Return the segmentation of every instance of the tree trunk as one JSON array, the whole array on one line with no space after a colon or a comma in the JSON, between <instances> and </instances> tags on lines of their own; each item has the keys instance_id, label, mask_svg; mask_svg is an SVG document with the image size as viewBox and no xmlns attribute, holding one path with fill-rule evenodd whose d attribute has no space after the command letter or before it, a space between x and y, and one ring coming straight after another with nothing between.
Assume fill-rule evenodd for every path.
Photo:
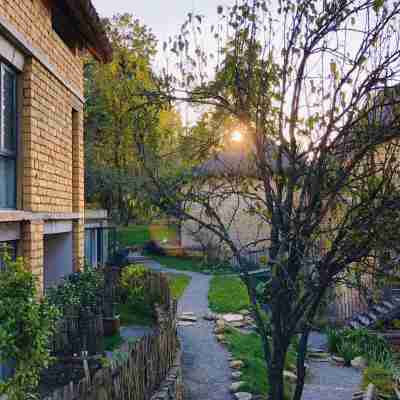
<instances>
[{"instance_id":1,"label":"tree trunk","mask_svg":"<svg viewBox=\"0 0 400 400\"><path fill-rule=\"evenodd\" d=\"M283 375L287 348L282 348L279 338L277 341L274 337L273 340L273 350L271 360L271 364L268 369L269 387L269 400L284 400L284 382Z\"/></svg>"},{"instance_id":2,"label":"tree trunk","mask_svg":"<svg viewBox=\"0 0 400 400\"><path fill-rule=\"evenodd\" d=\"M296 388L293 400L301 400L303 392L305 380L306 372L305 365L305 360L307 352L307 346L309 334L309 330L305 330L307 331L303 332L300 341L298 350L297 363L297 381Z\"/></svg>"}]
</instances>

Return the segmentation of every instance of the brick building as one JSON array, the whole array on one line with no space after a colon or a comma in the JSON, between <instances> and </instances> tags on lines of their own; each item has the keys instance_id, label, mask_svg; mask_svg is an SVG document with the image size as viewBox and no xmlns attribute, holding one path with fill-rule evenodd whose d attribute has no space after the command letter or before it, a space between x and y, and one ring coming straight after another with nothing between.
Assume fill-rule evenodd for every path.
<instances>
[{"instance_id":1,"label":"brick building","mask_svg":"<svg viewBox=\"0 0 400 400\"><path fill-rule=\"evenodd\" d=\"M31 270L37 275L41 289L57 281L60 277L79 269L84 262L85 255L83 114L84 97L83 92L83 69L82 54L87 51L103 62L109 61L113 53L97 14L89 0L0 0L0 238L1 249L7 246L9 252L23 256Z\"/></svg>"}]
</instances>

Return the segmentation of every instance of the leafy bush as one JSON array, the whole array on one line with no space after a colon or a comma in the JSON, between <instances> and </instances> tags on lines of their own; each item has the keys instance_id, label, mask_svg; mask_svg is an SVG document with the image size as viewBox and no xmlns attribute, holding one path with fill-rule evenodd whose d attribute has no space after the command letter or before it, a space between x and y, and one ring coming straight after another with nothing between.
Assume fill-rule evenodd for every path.
<instances>
[{"instance_id":1,"label":"leafy bush","mask_svg":"<svg viewBox=\"0 0 400 400\"><path fill-rule=\"evenodd\" d=\"M75 273L63 279L62 283L56 287L49 288L46 295L50 303L63 310L69 307L74 306L81 308L89 308L97 304L101 299L104 286L104 275L101 270L95 269L91 267L85 267L83 271Z\"/></svg>"},{"instance_id":2,"label":"leafy bush","mask_svg":"<svg viewBox=\"0 0 400 400\"><path fill-rule=\"evenodd\" d=\"M354 330L350 329L344 329L340 330L334 329L329 329L327 332L328 344L329 351L333 353L337 353L345 358L342 353L350 354L350 352L354 352L354 357L359 356L363 356L368 362L375 363L379 363L383 365L390 366L394 363L391 349L385 339L380 335L372 333L365 329L358 329Z\"/></svg>"},{"instance_id":3,"label":"leafy bush","mask_svg":"<svg viewBox=\"0 0 400 400\"><path fill-rule=\"evenodd\" d=\"M333 328L328 328L326 331L327 338L328 350L331 353L337 354L339 350L339 347L342 342L342 334L340 330Z\"/></svg>"},{"instance_id":4,"label":"leafy bush","mask_svg":"<svg viewBox=\"0 0 400 400\"><path fill-rule=\"evenodd\" d=\"M370 383L373 383L376 387L380 395L384 395L390 397L394 396L395 383L393 377L392 372L380 365L376 364L365 369L363 375L362 388L366 389Z\"/></svg>"},{"instance_id":5,"label":"leafy bush","mask_svg":"<svg viewBox=\"0 0 400 400\"><path fill-rule=\"evenodd\" d=\"M6 268L0 271L0 362L7 362L12 360L15 367L13 376L4 382L0 382L0 394L6 394L9 400L24 400L33 396L36 392L41 371L48 366L51 361L50 352L50 341L55 328L55 323L58 313L56 308L48 303L45 299L40 300L37 291L36 279L32 273L26 269L21 258L14 262L6 256L5 264Z\"/></svg>"},{"instance_id":6,"label":"leafy bush","mask_svg":"<svg viewBox=\"0 0 400 400\"><path fill-rule=\"evenodd\" d=\"M130 265L124 268L121 277L121 287L124 300L132 303L139 302L144 300L144 282L145 276L148 270L143 264L139 264L137 265Z\"/></svg>"},{"instance_id":7,"label":"leafy bush","mask_svg":"<svg viewBox=\"0 0 400 400\"><path fill-rule=\"evenodd\" d=\"M360 355L357 348L355 344L349 341L345 341L338 344L338 353L344 360L344 362L346 366L350 366L351 365L351 361L356 357Z\"/></svg>"}]
</instances>

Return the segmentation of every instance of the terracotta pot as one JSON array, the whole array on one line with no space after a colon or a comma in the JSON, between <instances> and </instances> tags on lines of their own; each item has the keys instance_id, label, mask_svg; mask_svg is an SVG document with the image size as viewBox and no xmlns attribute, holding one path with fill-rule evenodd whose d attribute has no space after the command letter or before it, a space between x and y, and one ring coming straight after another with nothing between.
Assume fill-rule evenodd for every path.
<instances>
[{"instance_id":1,"label":"terracotta pot","mask_svg":"<svg viewBox=\"0 0 400 400\"><path fill-rule=\"evenodd\" d=\"M120 329L121 324L120 320L120 316L115 316L117 317L109 318L103 318L104 336L112 336L118 334Z\"/></svg>"}]
</instances>

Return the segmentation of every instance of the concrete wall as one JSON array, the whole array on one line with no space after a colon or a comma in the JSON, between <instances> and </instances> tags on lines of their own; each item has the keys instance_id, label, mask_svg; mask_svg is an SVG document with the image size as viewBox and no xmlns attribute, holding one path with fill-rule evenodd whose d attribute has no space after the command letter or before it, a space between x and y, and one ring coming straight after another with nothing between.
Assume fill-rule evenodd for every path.
<instances>
[{"instance_id":1,"label":"concrete wall","mask_svg":"<svg viewBox=\"0 0 400 400\"><path fill-rule=\"evenodd\" d=\"M44 286L47 288L60 282L63 277L72 273L73 269L72 248L73 248L72 233L63 233L65 234L45 235L44 240Z\"/></svg>"}]
</instances>

